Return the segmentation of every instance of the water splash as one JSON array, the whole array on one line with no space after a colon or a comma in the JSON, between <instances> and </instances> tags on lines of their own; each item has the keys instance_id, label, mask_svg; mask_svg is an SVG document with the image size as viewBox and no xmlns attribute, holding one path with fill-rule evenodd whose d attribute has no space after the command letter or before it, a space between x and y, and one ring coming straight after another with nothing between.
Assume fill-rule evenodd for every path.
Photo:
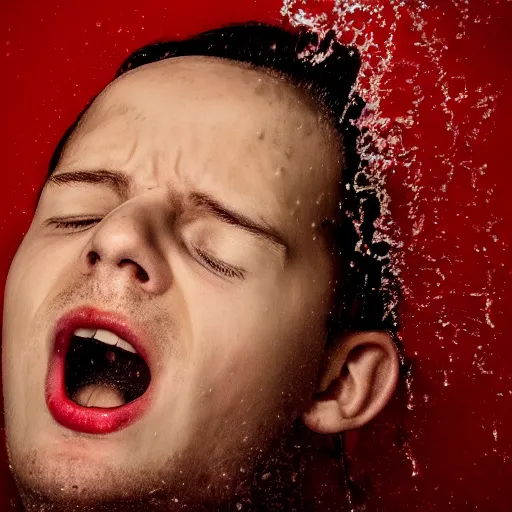
<instances>
[{"instance_id":1,"label":"water splash","mask_svg":"<svg viewBox=\"0 0 512 512\"><path fill-rule=\"evenodd\" d=\"M440 37L436 28L436 8L422 1L408 2L401 0L394 0L378 5L374 1L338 0L321 3L321 8L304 0L284 0L281 10L292 26L306 27L322 36L331 30L335 31L339 40L348 45L356 47L362 56L362 65L359 77L354 89L368 103L358 125L364 133L359 142L360 154L369 163L363 171L368 174L381 202L382 213L375 236L381 241L389 242L394 251L394 275L399 278L402 262L399 250L403 248L398 227L392 220L390 209L391 198L386 190L387 182L398 166L408 169L405 185L411 191L411 198L407 205L412 225L412 236L416 237L422 232L426 217L420 212L423 175L422 163L418 155L420 147L404 140L406 133L418 125L425 94L418 82L426 68L403 57L396 45L403 30L410 30L416 33L415 49L420 55L417 60L428 63L428 71L433 74L434 88L442 94L438 106L445 118L445 128L452 135L449 145L434 156L446 170L446 179L439 187L439 192L446 193L457 171L454 161L465 172L470 174L474 188L479 176L485 173L486 163L475 162L466 155L458 155L460 147L466 148L485 140L485 128L482 124L489 120L495 111L499 93L488 83L478 87L473 91L468 90L465 76L449 74L444 62L449 45L444 37ZM382 104L393 98L389 83L397 73L404 75L404 93L410 94L410 102L393 118L385 116ZM450 0L458 19L456 39L465 38L468 24L484 23L488 20L472 16L469 0ZM468 122L459 111L462 103L480 112L481 125L468 127ZM323 59L328 54L319 56L313 51L304 53L303 58Z\"/></svg>"},{"instance_id":2,"label":"water splash","mask_svg":"<svg viewBox=\"0 0 512 512\"><path fill-rule=\"evenodd\" d=\"M476 86L462 73L453 70L448 51L455 42L440 35L440 7L423 1L391 0L379 3L369 0L334 0L330 2L308 2L304 0L284 0L281 12L293 27L307 27L322 37L334 29L340 42L358 49L362 59L361 70L353 92L365 99L366 107L357 124L362 133L358 150L367 165L359 171L366 175L381 204L381 215L377 222L374 239L389 244L391 260L389 275L400 282L404 298L412 296L420 313L436 303L438 327L432 335L443 351L448 346L447 367L439 371L438 386L442 389L452 385L453 350L459 350L459 334L469 332L467 320L454 318L452 309L439 287L447 288L454 264L463 261L459 247L441 255L433 253L424 232L427 227L442 225L442 207L453 193L449 190L463 179L470 183L476 197L485 194L485 204L489 203L493 190L481 190L481 178L487 172L487 162L477 159L474 149L488 138L501 93L491 83L481 82ZM456 26L454 41L465 39L472 25L487 24L491 16L476 16L470 0L448 0L442 6L451 12L450 27ZM420 128L426 109L433 109L444 126L443 144L433 148L431 158L425 164L425 149L414 135ZM432 272L426 291L419 299L401 278L405 269L406 251L415 255L424 272ZM480 290L468 290L464 295L481 297L483 318L470 319L477 327L495 329L492 311L494 299L490 272L487 281ZM393 218L394 205L387 188L396 175L403 179L399 185L408 191L407 201L403 206L407 211L408 223L396 224ZM503 243L493 230L497 219L484 228L489 243L475 245L475 250L485 258L489 245ZM416 408L412 373L408 371L405 379L407 410L411 412ZM493 373L485 365L486 357L479 351L472 364L477 377ZM411 463L413 477L419 474L418 463L410 443L405 443L405 456ZM440 179L433 188L427 171L435 166ZM392 296L386 314L391 314L397 308L398 296ZM414 47L400 45L407 32L409 42L413 32ZM428 219L424 212L425 201L432 201ZM382 290L393 290L385 277L382 284ZM303 58L314 56L313 52L304 52ZM447 234L439 229L439 239ZM424 399L422 406L429 402L427 394ZM357 246L363 251L362 238ZM490 0L482 0L485 5L490 5Z\"/></svg>"}]
</instances>

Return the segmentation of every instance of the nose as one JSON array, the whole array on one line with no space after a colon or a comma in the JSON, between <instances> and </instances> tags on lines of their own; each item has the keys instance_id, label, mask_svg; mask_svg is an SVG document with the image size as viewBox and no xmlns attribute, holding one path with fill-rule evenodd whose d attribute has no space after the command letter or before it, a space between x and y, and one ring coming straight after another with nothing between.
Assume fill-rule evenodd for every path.
<instances>
[{"instance_id":1,"label":"nose","mask_svg":"<svg viewBox=\"0 0 512 512\"><path fill-rule=\"evenodd\" d=\"M135 286L152 295L160 295L170 288L172 280L172 272L167 258L159 242L160 238L155 217L155 208L144 207L126 203L102 220L96 228L81 258L85 273L93 275L102 282L119 284L123 287L128 286Z\"/></svg>"}]
</instances>

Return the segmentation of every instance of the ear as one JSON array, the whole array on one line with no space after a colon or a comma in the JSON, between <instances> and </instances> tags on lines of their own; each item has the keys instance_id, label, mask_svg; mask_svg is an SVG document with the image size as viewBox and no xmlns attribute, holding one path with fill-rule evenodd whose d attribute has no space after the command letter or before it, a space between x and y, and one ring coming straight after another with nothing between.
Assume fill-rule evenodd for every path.
<instances>
[{"instance_id":1,"label":"ear","mask_svg":"<svg viewBox=\"0 0 512 512\"><path fill-rule=\"evenodd\" d=\"M303 421L308 428L320 434L332 434L358 428L371 420L382 410L393 395L398 380L399 368L399 361L396 348L390 335L382 331L363 331L350 334L340 339L326 351L326 356L317 391L313 398L308 410L302 416Z\"/></svg>"}]
</instances>

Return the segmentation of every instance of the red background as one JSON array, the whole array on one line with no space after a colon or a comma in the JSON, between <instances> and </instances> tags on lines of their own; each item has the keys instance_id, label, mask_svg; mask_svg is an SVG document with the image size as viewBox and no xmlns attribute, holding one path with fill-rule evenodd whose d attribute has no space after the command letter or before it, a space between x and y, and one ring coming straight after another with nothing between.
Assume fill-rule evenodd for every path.
<instances>
[{"instance_id":1,"label":"red background","mask_svg":"<svg viewBox=\"0 0 512 512\"><path fill-rule=\"evenodd\" d=\"M370 166L376 177L384 181L392 203L383 227L401 245L396 258L404 289L401 336L410 368L392 405L371 425L348 437L350 472L358 491L352 493L352 507L368 510L512 510L512 400L510 315L512 273L509 249L512 223L509 217L510 164L509 157L510 73L512 2L504 0L456 1L407 2L405 7L394 2L348 1L354 13L333 13L333 2L318 0L290 5L290 14L327 12L320 25L327 27L338 20L345 29L340 37L347 42L354 41L363 51L364 64L360 92L374 108L366 120L370 136L379 150ZM132 50L154 40L187 35L225 23L254 19L283 24L280 0L202 2L198 0L137 2L132 0L76 2L5 0L0 5L0 58L2 111L0 133L2 184L0 191L0 281L3 286L10 260L29 222L49 157L58 139L83 105L111 79L117 66ZM0 469L0 510L8 510L15 501L6 461Z\"/></svg>"}]
</instances>

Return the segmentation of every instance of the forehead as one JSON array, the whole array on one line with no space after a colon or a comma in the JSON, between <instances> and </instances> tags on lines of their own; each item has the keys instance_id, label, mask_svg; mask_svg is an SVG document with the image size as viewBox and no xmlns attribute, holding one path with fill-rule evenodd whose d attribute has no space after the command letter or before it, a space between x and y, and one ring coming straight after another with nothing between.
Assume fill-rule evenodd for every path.
<instances>
[{"instance_id":1,"label":"forehead","mask_svg":"<svg viewBox=\"0 0 512 512\"><path fill-rule=\"evenodd\" d=\"M145 65L118 78L101 93L84 117L66 149L59 167L119 168L133 175L137 180L158 182L178 174L178 178L208 184L211 180L219 187L229 184L230 189L238 189L241 198L249 192L253 199L289 207L323 197L328 208L335 203L342 156L337 138L325 117L302 90L297 89L281 76L258 70L227 60L205 57L182 57Z\"/></svg>"},{"instance_id":2,"label":"forehead","mask_svg":"<svg viewBox=\"0 0 512 512\"><path fill-rule=\"evenodd\" d=\"M85 117L89 129L117 117L125 115L128 120L144 121L149 118L153 126L157 127L200 122L204 125L215 125L217 129L227 122L236 123L238 129L243 126L249 131L257 127L283 134L287 129L296 128L298 136L316 133L323 137L329 134L328 123L320 110L302 89L294 86L283 75L260 69L253 69L242 63L217 58L192 56L164 60L143 66L125 74L113 82L99 95Z\"/></svg>"},{"instance_id":3,"label":"forehead","mask_svg":"<svg viewBox=\"0 0 512 512\"><path fill-rule=\"evenodd\" d=\"M280 110L287 110L298 117L314 119L320 113L302 90L296 87L282 75L269 70L251 68L248 64L213 57L189 56L167 59L142 66L123 75L108 86L98 98L98 106L113 101L118 103L124 100L128 104L137 104L142 108L151 111L164 105L176 107L176 101L191 100L204 106L229 101L233 109L248 101L257 106L272 105Z\"/></svg>"}]
</instances>

